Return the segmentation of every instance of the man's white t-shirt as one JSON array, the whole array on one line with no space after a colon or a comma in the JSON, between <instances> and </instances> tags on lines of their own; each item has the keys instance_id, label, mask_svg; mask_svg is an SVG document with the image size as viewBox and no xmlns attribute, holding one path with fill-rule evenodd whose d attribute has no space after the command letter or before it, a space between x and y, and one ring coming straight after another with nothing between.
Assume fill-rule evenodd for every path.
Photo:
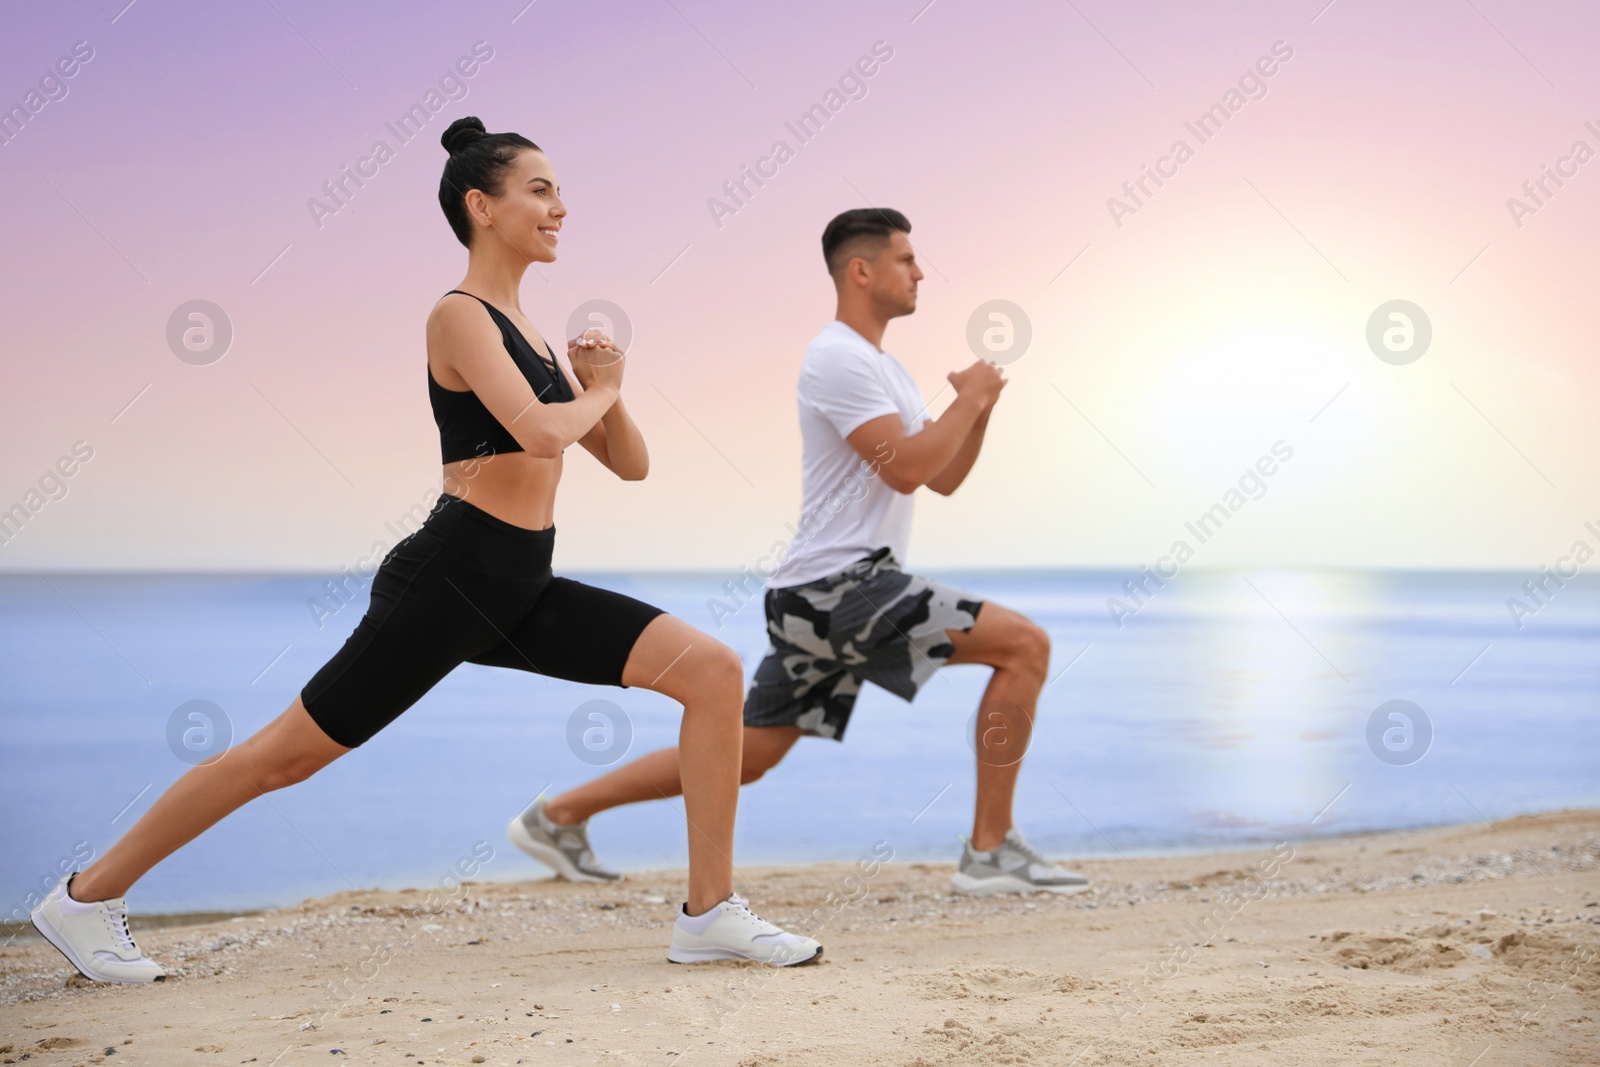
<instances>
[{"instance_id":1,"label":"man's white t-shirt","mask_svg":"<svg viewBox=\"0 0 1600 1067\"><path fill-rule=\"evenodd\" d=\"M887 415L898 415L908 436L922 429L926 404L918 387L901 363L838 319L825 326L807 347L797 389L802 445L802 504L800 524L792 530L788 553L766 578L766 587L777 588L803 584L836 573L887 545L900 563L905 562L913 509L912 495L895 492L876 473L876 464L858 455L845 438L868 421Z\"/></svg>"}]
</instances>

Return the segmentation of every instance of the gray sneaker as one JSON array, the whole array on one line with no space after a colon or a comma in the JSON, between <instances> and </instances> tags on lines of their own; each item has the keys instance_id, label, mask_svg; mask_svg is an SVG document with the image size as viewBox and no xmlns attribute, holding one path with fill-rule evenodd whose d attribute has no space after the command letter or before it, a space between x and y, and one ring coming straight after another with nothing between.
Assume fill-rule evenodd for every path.
<instances>
[{"instance_id":1,"label":"gray sneaker","mask_svg":"<svg viewBox=\"0 0 1600 1067\"><path fill-rule=\"evenodd\" d=\"M953 875L952 886L957 892L981 896L1005 893L1028 893L1039 891L1067 894L1085 891L1089 886L1088 878L1064 869L1045 858L1028 843L1014 826L999 846L987 852L978 852L967 842L957 872Z\"/></svg>"},{"instance_id":2,"label":"gray sneaker","mask_svg":"<svg viewBox=\"0 0 1600 1067\"><path fill-rule=\"evenodd\" d=\"M594 858L587 837L587 820L573 825L557 825L544 814L545 799L542 795L522 813L508 824L507 832L508 839L525 853L554 870L559 877L576 882L613 882L622 878L621 874L601 866Z\"/></svg>"}]
</instances>

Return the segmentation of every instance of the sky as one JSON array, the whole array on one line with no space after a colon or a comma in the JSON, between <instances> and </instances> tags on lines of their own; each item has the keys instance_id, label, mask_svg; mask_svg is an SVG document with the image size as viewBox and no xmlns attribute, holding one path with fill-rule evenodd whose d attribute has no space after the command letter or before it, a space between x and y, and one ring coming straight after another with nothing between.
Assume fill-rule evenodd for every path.
<instances>
[{"instance_id":1,"label":"sky","mask_svg":"<svg viewBox=\"0 0 1600 1067\"><path fill-rule=\"evenodd\" d=\"M427 402L423 325L433 301L460 281L467 261L437 206L442 130L464 113L531 138L549 153L569 211L557 262L528 270L521 307L552 339L592 299L620 306L633 332L623 393L652 450L650 478L626 484L575 452L557 499L558 569L736 569L762 556L798 517L800 456L794 385L806 344L834 315L818 239L828 218L851 207L891 206L907 214L924 278L916 314L891 323L884 342L942 412L947 373L971 363L991 300L1012 307L1004 392L975 471L950 499L920 492L909 563L930 567L1132 567L1156 563L1183 540L1201 567L1538 568L1600 539L1600 300L1600 74L1592 60L1600 7L1487 0L972 4L961 0L747 4L701 0L580 5L556 0L322 5L296 0L228 4L117 0L34 6L0 41L0 138L1 510L27 512L0 544L0 570L332 571L357 561L439 483L437 441ZM192 301L208 301L214 332L181 339ZM1221 502L1230 518L1203 543L1188 527ZM348 168L368 175L336 200L324 190ZM817 104L829 117L802 140L793 128ZM420 131L402 140L397 123L420 103ZM768 175L729 197L747 167Z\"/></svg>"}]
</instances>

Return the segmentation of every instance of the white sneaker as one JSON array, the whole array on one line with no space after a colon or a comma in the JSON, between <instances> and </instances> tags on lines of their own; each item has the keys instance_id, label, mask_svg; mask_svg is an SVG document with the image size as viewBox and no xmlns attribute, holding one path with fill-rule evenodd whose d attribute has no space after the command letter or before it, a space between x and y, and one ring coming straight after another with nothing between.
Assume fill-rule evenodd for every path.
<instances>
[{"instance_id":1,"label":"white sneaker","mask_svg":"<svg viewBox=\"0 0 1600 1067\"><path fill-rule=\"evenodd\" d=\"M126 902L123 898L91 903L78 902L67 894L71 874L57 884L30 916L34 927L85 976L93 980L128 984L145 983L164 979L167 973L160 965L145 957L134 941L128 928Z\"/></svg>"},{"instance_id":2,"label":"white sneaker","mask_svg":"<svg viewBox=\"0 0 1600 1067\"><path fill-rule=\"evenodd\" d=\"M823 949L820 943L811 938L788 933L751 912L745 899L735 893L701 916L690 916L681 910L676 920L667 959L675 964L733 959L753 960L776 966L788 966L813 962L820 959Z\"/></svg>"}]
</instances>

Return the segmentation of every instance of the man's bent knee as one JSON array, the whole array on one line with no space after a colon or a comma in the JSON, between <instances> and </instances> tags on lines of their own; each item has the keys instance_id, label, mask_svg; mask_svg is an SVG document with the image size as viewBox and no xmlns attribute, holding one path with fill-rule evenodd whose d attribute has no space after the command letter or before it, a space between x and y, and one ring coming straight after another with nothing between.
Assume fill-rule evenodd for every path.
<instances>
[{"instance_id":1,"label":"man's bent knee","mask_svg":"<svg viewBox=\"0 0 1600 1067\"><path fill-rule=\"evenodd\" d=\"M741 784L749 784L760 779L766 772L776 766L793 746L800 736L799 730L792 727L745 727L741 773Z\"/></svg>"},{"instance_id":2,"label":"man's bent knee","mask_svg":"<svg viewBox=\"0 0 1600 1067\"><path fill-rule=\"evenodd\" d=\"M1051 645L1048 633L1030 620L1023 619L1017 642L1017 652L1021 665L1042 675L1048 671Z\"/></svg>"},{"instance_id":3,"label":"man's bent knee","mask_svg":"<svg viewBox=\"0 0 1600 1067\"><path fill-rule=\"evenodd\" d=\"M747 747L741 769L741 785L747 785L759 780L782 759L787 750L750 752Z\"/></svg>"}]
</instances>

